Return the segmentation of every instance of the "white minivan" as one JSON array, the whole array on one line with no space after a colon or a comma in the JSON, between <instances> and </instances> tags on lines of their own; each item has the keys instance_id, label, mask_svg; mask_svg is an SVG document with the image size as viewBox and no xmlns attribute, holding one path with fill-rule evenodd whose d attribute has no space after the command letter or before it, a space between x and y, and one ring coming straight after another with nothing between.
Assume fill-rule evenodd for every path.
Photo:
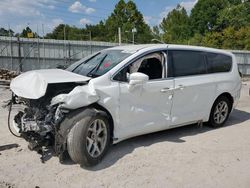
<instances>
[{"instance_id":1,"label":"white minivan","mask_svg":"<svg viewBox=\"0 0 250 188\"><path fill-rule=\"evenodd\" d=\"M16 104L24 106L23 110L20 110L14 118L13 125L19 135L28 141L30 149L40 151L47 147L51 147L62 161L66 153L75 162L85 166L96 165L102 158L111 144L136 136L195 123L207 122L213 127L219 127L223 125L240 97L241 81L235 57L231 52L210 48L178 45L156 44L149 45L142 45L122 46L106 49L78 61L65 70L56 69L38 70L26 72L15 78L10 85L13 94L11 106Z\"/></svg>"}]
</instances>

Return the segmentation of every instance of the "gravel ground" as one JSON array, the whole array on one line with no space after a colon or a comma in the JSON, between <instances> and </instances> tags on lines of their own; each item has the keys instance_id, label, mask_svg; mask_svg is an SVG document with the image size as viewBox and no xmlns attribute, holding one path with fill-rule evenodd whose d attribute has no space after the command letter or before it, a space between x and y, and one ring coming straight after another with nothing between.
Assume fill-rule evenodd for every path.
<instances>
[{"instance_id":1,"label":"gravel ground","mask_svg":"<svg viewBox=\"0 0 250 188\"><path fill-rule=\"evenodd\" d=\"M23 139L16 138L9 133L7 129L7 110L0 107L0 187L22 187L26 188L31 187L38 187L42 188L47 187L126 187L223 187L231 188L250 187L250 112L250 100L249 93L250 81L246 81L243 86L241 99L237 107L231 115L228 122L223 128L213 129L192 125L138 137L124 141L112 147L102 162L93 168L85 169L74 163L69 160L64 164L60 164L57 157L50 157L44 164L40 162L40 157L36 152L32 152L27 149L27 144ZM6 89L0 87L0 100L1 104L10 97L10 92Z\"/></svg>"}]
</instances>

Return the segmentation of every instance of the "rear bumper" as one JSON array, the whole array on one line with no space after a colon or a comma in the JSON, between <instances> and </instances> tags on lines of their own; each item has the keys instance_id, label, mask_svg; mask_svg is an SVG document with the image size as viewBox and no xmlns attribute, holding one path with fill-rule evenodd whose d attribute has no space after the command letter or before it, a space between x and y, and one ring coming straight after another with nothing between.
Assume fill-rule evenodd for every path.
<instances>
[{"instance_id":1,"label":"rear bumper","mask_svg":"<svg viewBox=\"0 0 250 188\"><path fill-rule=\"evenodd\" d=\"M232 109L236 108L236 107L238 103L240 98L241 90L241 85L239 90L238 88L237 92L236 90L234 97L233 95L233 104Z\"/></svg>"}]
</instances>

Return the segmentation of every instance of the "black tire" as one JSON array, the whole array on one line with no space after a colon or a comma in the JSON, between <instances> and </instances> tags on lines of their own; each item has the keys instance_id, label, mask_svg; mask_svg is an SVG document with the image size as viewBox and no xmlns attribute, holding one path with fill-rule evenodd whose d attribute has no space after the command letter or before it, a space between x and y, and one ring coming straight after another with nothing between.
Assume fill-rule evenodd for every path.
<instances>
[{"instance_id":1,"label":"black tire","mask_svg":"<svg viewBox=\"0 0 250 188\"><path fill-rule=\"evenodd\" d=\"M225 96L219 96L221 97L217 98L213 105L212 109L210 113L210 117L208 123L208 125L214 128L218 128L223 126L227 120L231 111L232 105L231 101ZM225 119L223 118L221 122L218 122L217 118L215 116L216 111L216 107L220 104L223 103L227 105L228 111L227 109L227 113L228 114L224 115Z\"/></svg>"},{"instance_id":2,"label":"black tire","mask_svg":"<svg viewBox=\"0 0 250 188\"><path fill-rule=\"evenodd\" d=\"M102 111L98 111L98 113L92 112L94 111L90 109L86 109L77 116L77 121L74 120L74 125L70 131L67 138L67 148L70 158L75 162L81 165L82 166L93 166L99 163L107 151L110 145L110 127L107 114L106 113ZM89 133L89 129L92 124L95 120L99 121L99 120L104 122L107 132L107 137L105 146L103 148L102 153L101 151L99 156L94 157L88 152L87 145L87 134Z\"/></svg>"}]
</instances>

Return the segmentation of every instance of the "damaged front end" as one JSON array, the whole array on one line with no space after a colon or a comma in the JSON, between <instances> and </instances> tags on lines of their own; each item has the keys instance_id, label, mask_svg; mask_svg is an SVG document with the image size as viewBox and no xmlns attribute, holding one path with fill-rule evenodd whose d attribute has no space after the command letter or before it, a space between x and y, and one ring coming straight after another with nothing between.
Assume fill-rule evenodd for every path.
<instances>
[{"instance_id":1,"label":"damaged front end","mask_svg":"<svg viewBox=\"0 0 250 188\"><path fill-rule=\"evenodd\" d=\"M18 102L14 101L17 105L18 104L25 106L23 110L18 112L15 116L13 120L13 126L20 134L25 140L29 142L29 149L34 150L40 150L42 146L50 146L54 144L54 140L56 129L56 125L60 122L63 117L63 113L59 111L59 107L54 106L44 105L42 100L32 100L14 97L19 100Z\"/></svg>"},{"instance_id":2,"label":"damaged front end","mask_svg":"<svg viewBox=\"0 0 250 188\"><path fill-rule=\"evenodd\" d=\"M80 78L72 73L66 73L67 76L77 77L76 83L74 78L66 80L65 82L53 83L53 80L48 77L49 72L46 72L46 78L42 72L35 73L33 71L32 74L21 75L21 77L13 80L10 87L13 93L10 103L10 112L11 112L13 106L19 106L20 109L14 117L12 124L14 128L20 135L24 139L29 142L28 149L38 151L42 156L42 162L47 151L52 151L62 162L66 149L66 142L65 144L66 137L65 132L60 124L68 113L73 109L75 109L69 101L76 103L70 96L72 92L76 94L79 87L86 87L89 80L87 77ZM29 87L25 85L29 79L36 79L36 83L31 83ZM72 108L67 108L66 102L68 101ZM60 75L63 72L60 70L55 72ZM65 101L65 98L69 98L69 100ZM8 120L10 120L10 113L9 114ZM10 125L12 121L8 121Z\"/></svg>"},{"instance_id":3,"label":"damaged front end","mask_svg":"<svg viewBox=\"0 0 250 188\"><path fill-rule=\"evenodd\" d=\"M52 105L44 97L40 99L27 99L16 96L13 96L12 101L13 104L22 106L15 116L14 116L12 124L15 129L20 135L20 137L24 138L28 143L28 147L30 150L34 150L42 154L49 149L54 151L53 153L61 158L65 148L63 140L60 135L60 123L64 118L67 113L70 111L64 108L61 108L60 104Z\"/></svg>"}]
</instances>

